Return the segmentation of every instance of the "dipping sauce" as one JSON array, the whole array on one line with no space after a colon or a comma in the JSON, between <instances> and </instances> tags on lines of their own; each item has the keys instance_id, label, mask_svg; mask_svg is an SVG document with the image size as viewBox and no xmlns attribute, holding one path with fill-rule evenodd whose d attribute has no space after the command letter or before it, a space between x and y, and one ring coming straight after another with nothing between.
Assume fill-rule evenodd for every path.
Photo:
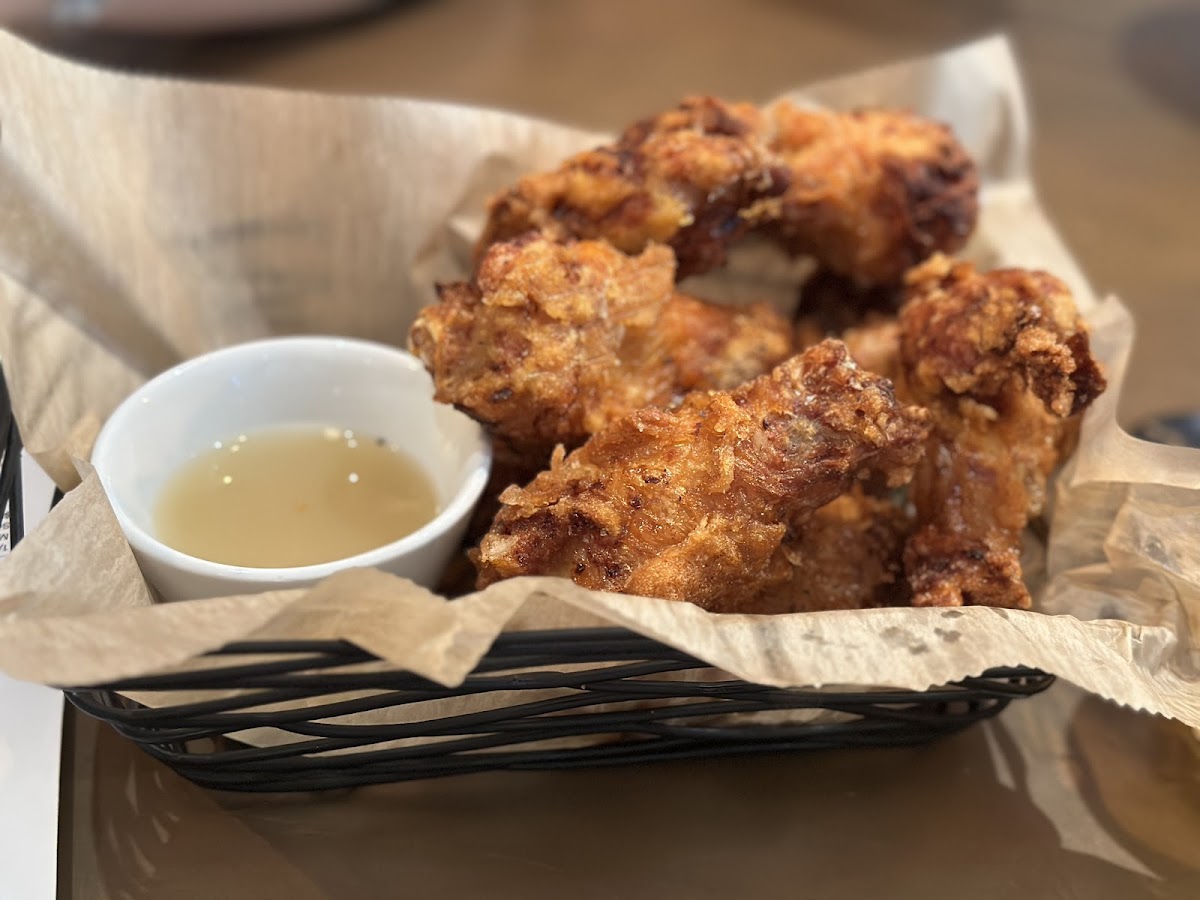
<instances>
[{"instance_id":1,"label":"dipping sauce","mask_svg":"<svg viewBox=\"0 0 1200 900\"><path fill-rule=\"evenodd\" d=\"M157 539L188 555L219 563L261 568L297 567L338 560L391 543L411 533L432 520L438 513L437 495L428 477L414 461L381 441L358 436L349 430L308 426L252 432L221 441L174 473L157 500L154 519Z\"/></svg>"}]
</instances>

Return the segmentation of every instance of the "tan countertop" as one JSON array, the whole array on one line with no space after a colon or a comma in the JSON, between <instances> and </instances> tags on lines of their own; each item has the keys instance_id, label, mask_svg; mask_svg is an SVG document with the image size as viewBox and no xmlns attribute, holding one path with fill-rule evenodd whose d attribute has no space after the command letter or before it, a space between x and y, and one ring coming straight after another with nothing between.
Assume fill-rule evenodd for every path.
<instances>
[{"instance_id":1,"label":"tan countertop","mask_svg":"<svg viewBox=\"0 0 1200 900\"><path fill-rule=\"evenodd\" d=\"M1060 684L1041 697L1015 704L1000 719L925 748L679 763L575 773L481 775L311 797L257 797L215 794L194 788L91 721L69 717L62 846L62 897L85 898L660 897L1169 898L1200 897L1200 757L1187 729L1114 708ZM1119 293L1138 317L1139 341L1122 405L1125 419L1200 405L1200 260L1194 248L1200 229L1200 5L1131 0L939 2L733 0L445 1L396 3L377 15L291 33L179 43L57 36L53 41L69 52L114 64L189 76L331 91L402 94L505 107L607 130L695 91L756 100L810 80L937 49L1000 30L1011 34L1023 62L1035 125L1035 172L1046 207L1099 290Z\"/></svg>"}]
</instances>

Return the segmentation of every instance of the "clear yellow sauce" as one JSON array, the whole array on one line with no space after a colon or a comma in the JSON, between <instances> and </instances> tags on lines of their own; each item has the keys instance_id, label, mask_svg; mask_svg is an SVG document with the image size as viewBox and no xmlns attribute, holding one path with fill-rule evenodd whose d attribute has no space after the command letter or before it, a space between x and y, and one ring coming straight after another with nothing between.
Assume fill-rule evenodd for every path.
<instances>
[{"instance_id":1,"label":"clear yellow sauce","mask_svg":"<svg viewBox=\"0 0 1200 900\"><path fill-rule=\"evenodd\" d=\"M157 501L154 518L156 535L163 543L191 556L224 564L269 568L310 565L346 558L387 544L408 535L433 519L438 512L436 493L427 475L414 461L388 445L343 429L308 427L274 429L232 436L185 464L171 477Z\"/></svg>"}]
</instances>

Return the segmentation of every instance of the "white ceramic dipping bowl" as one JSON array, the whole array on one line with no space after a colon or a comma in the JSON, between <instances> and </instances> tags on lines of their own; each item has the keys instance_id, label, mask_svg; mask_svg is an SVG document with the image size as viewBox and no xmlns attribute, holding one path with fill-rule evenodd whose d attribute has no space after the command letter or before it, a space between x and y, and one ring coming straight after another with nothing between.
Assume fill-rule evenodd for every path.
<instances>
[{"instance_id":1,"label":"white ceramic dipping bowl","mask_svg":"<svg viewBox=\"0 0 1200 900\"><path fill-rule=\"evenodd\" d=\"M256 592L309 585L343 568L374 566L431 587L455 551L486 482L491 462L490 445L478 424L454 409L434 402L432 383L419 360L404 351L365 341L333 337L284 337L237 345L189 360L151 380L123 402L102 428L91 459L144 575L166 601ZM292 568L256 568L221 564L192 557L163 544L154 535L154 508L164 486L183 464L232 436L275 427L297 425L334 426L389 442L420 465L434 485L441 513L417 531L393 543L342 560Z\"/></svg>"}]
</instances>

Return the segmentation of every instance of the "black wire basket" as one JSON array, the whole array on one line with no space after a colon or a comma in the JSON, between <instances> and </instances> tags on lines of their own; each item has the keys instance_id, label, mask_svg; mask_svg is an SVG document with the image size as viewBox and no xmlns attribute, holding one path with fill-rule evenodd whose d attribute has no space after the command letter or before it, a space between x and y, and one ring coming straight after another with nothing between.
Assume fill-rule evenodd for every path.
<instances>
[{"instance_id":1,"label":"black wire basket","mask_svg":"<svg viewBox=\"0 0 1200 900\"><path fill-rule=\"evenodd\" d=\"M77 709L106 723L185 777L202 786L236 791L308 791L503 769L553 769L747 753L920 744L1000 713L1010 701L1042 692L1054 681L1051 675L1024 667L991 669L979 676L925 691L850 688L780 689L730 678L690 655L619 627L502 633L461 686L450 689L394 667L349 643L333 641L242 642L213 651L188 670L64 690ZM6 443L0 475L0 509L6 509L12 545L23 534L19 434L1 378L0 423Z\"/></svg>"}]
</instances>

